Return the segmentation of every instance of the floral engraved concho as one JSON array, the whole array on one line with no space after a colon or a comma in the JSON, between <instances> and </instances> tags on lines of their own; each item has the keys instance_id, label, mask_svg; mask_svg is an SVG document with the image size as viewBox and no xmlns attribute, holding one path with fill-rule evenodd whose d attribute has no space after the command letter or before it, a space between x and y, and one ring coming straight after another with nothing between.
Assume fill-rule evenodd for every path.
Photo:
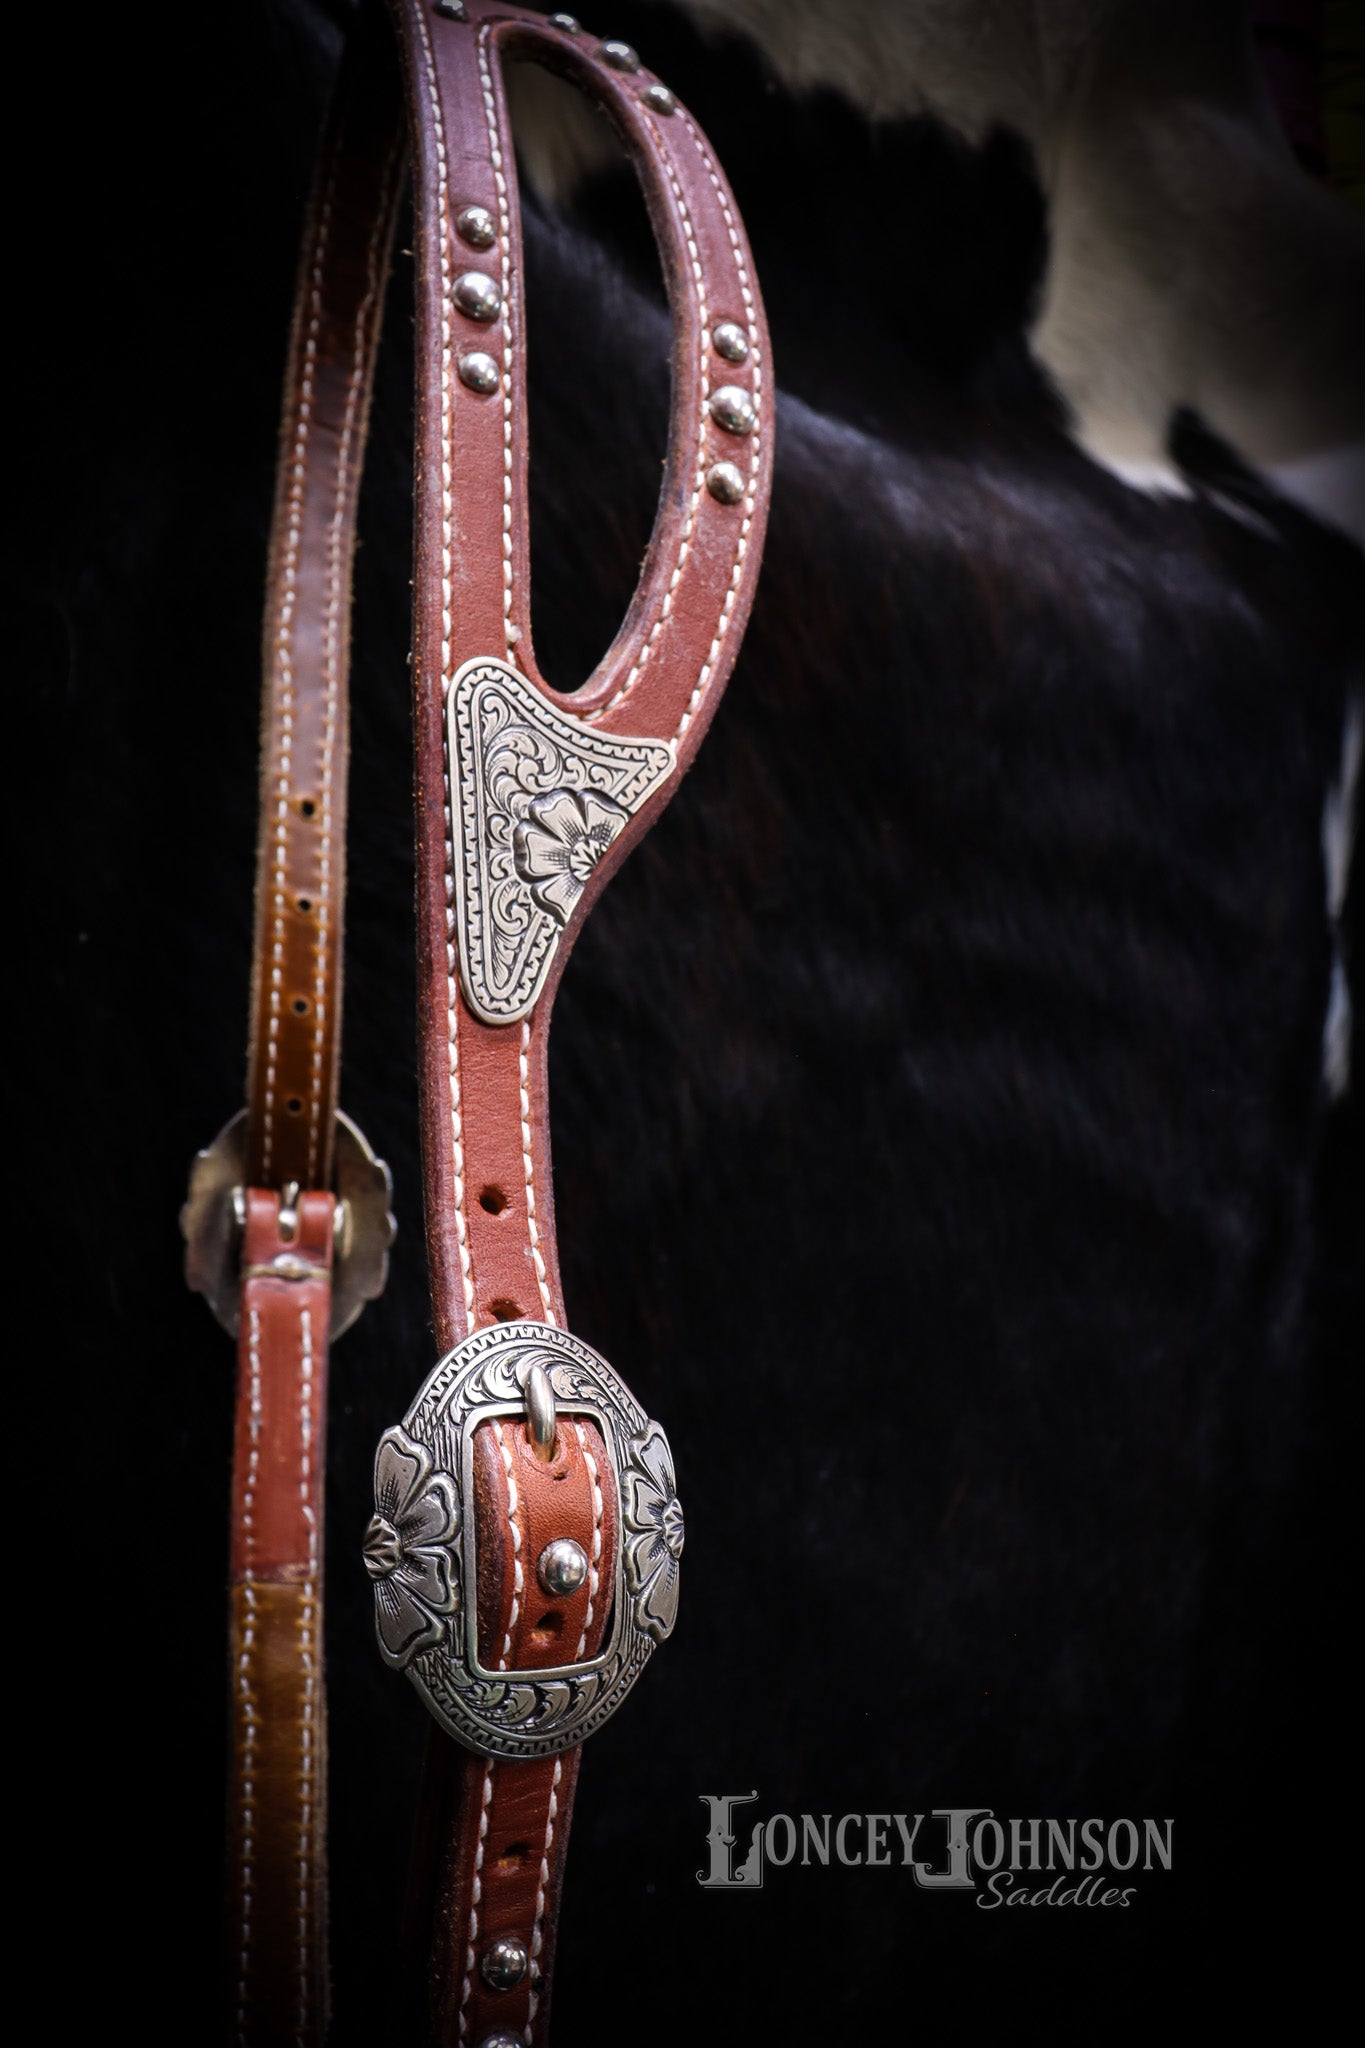
<instances>
[{"instance_id":1,"label":"floral engraved concho","mask_svg":"<svg viewBox=\"0 0 1365 2048\"><path fill-rule=\"evenodd\" d=\"M625 1577L638 1624L658 1643L666 1639L675 1624L678 1599L679 1563L684 1541L684 1520L677 1494L671 1449L660 1424L650 1421L644 1433L628 1445L629 1462L623 1475L623 1511L627 1532L625 1547Z\"/></svg>"},{"instance_id":2,"label":"floral engraved concho","mask_svg":"<svg viewBox=\"0 0 1365 2048\"><path fill-rule=\"evenodd\" d=\"M404 1670L418 1653L440 1641L457 1604L458 1588L452 1574L452 1545L460 1529L460 1511L454 1483L446 1474L434 1471L430 1454L397 1426L382 1437L375 1459L375 1510L364 1539L365 1565L374 1583L376 1628L382 1655L395 1669Z\"/></svg>"},{"instance_id":3,"label":"floral engraved concho","mask_svg":"<svg viewBox=\"0 0 1365 2048\"><path fill-rule=\"evenodd\" d=\"M628 821L629 813L611 798L595 791L558 789L531 801L525 819L516 825L513 837L516 868L542 907L566 924L595 866Z\"/></svg>"}]
</instances>

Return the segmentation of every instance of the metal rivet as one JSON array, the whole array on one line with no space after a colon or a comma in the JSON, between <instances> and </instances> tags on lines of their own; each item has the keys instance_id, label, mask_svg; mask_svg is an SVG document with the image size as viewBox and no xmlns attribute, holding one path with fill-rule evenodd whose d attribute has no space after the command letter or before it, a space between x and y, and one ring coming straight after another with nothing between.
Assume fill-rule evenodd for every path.
<instances>
[{"instance_id":1,"label":"metal rivet","mask_svg":"<svg viewBox=\"0 0 1365 2048\"><path fill-rule=\"evenodd\" d=\"M514 1936L503 1936L492 1942L483 1954L480 1963L480 1973L485 1984L494 1991L507 1991L515 1988L523 1981L529 1966L529 1954L526 1946Z\"/></svg>"},{"instance_id":2,"label":"metal rivet","mask_svg":"<svg viewBox=\"0 0 1365 2048\"><path fill-rule=\"evenodd\" d=\"M466 244L477 249L485 249L491 246L496 238L496 225L492 214L485 206L471 205L464 208L457 217L456 224L457 233Z\"/></svg>"},{"instance_id":3,"label":"metal rivet","mask_svg":"<svg viewBox=\"0 0 1365 2048\"><path fill-rule=\"evenodd\" d=\"M458 360L457 368L461 382L473 392L485 396L492 394L498 387L500 380L499 365L493 357L483 352L475 351L462 355Z\"/></svg>"},{"instance_id":4,"label":"metal rivet","mask_svg":"<svg viewBox=\"0 0 1365 2048\"><path fill-rule=\"evenodd\" d=\"M558 12L550 15L549 20L551 25L570 35L577 35L580 31L580 24L576 18L568 13Z\"/></svg>"},{"instance_id":5,"label":"metal rivet","mask_svg":"<svg viewBox=\"0 0 1365 2048\"><path fill-rule=\"evenodd\" d=\"M640 67L640 60L634 49L625 42L617 40L607 40L600 43L598 52L602 59L613 68L626 73L636 73Z\"/></svg>"},{"instance_id":6,"label":"metal rivet","mask_svg":"<svg viewBox=\"0 0 1365 2048\"><path fill-rule=\"evenodd\" d=\"M752 401L747 392L737 386L723 386L712 392L710 400L710 409L713 419L728 433L742 435L752 433L757 423L757 415Z\"/></svg>"},{"instance_id":7,"label":"metal rivet","mask_svg":"<svg viewBox=\"0 0 1365 2048\"><path fill-rule=\"evenodd\" d=\"M498 319L502 306L501 292L492 278L478 271L468 271L457 279L453 289L453 296L459 309L474 320L486 324Z\"/></svg>"},{"instance_id":8,"label":"metal rivet","mask_svg":"<svg viewBox=\"0 0 1365 2048\"><path fill-rule=\"evenodd\" d=\"M725 360L735 363L746 361L749 351L749 341L745 329L736 323L727 321L718 324L713 330L712 339L715 350Z\"/></svg>"},{"instance_id":9,"label":"metal rivet","mask_svg":"<svg viewBox=\"0 0 1365 2048\"><path fill-rule=\"evenodd\" d=\"M712 466L707 472L706 483L711 496L724 505L732 505L739 502L745 494L745 479L739 468L731 462L721 462Z\"/></svg>"},{"instance_id":10,"label":"metal rivet","mask_svg":"<svg viewBox=\"0 0 1365 2048\"><path fill-rule=\"evenodd\" d=\"M583 1584L588 1572L588 1558L582 1547L572 1539L560 1538L553 1541L544 1548L538 1560L537 1571L541 1585L548 1594L558 1597L572 1594Z\"/></svg>"},{"instance_id":11,"label":"metal rivet","mask_svg":"<svg viewBox=\"0 0 1365 2048\"><path fill-rule=\"evenodd\" d=\"M483 2037L477 2048L524 2048L524 2038L523 2034L500 2030Z\"/></svg>"},{"instance_id":12,"label":"metal rivet","mask_svg":"<svg viewBox=\"0 0 1365 2048\"><path fill-rule=\"evenodd\" d=\"M435 0L435 11L439 16L458 22L465 22L468 18L465 0Z\"/></svg>"},{"instance_id":13,"label":"metal rivet","mask_svg":"<svg viewBox=\"0 0 1365 2048\"><path fill-rule=\"evenodd\" d=\"M673 93L665 86L659 83L654 83L647 88L643 96L645 101L653 110L661 115L671 115L675 111L677 102Z\"/></svg>"}]
</instances>

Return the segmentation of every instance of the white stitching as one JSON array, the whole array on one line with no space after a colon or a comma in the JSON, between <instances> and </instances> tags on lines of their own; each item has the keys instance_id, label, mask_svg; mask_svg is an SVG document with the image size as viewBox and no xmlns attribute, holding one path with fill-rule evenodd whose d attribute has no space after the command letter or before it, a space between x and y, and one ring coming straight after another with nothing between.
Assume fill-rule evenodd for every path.
<instances>
[{"instance_id":1,"label":"white stitching","mask_svg":"<svg viewBox=\"0 0 1365 2048\"><path fill-rule=\"evenodd\" d=\"M588 1447L588 1441L584 1425L575 1422L575 1431L588 1468L593 1491L594 1507L594 1527L589 1569L589 1597L583 1628L575 1652L573 1661L578 1662L584 1657L589 1634L592 1626L600 1580L599 1566L602 1553L602 1526L604 1505L597 1464Z\"/></svg>"},{"instance_id":2,"label":"white stitching","mask_svg":"<svg viewBox=\"0 0 1365 2048\"><path fill-rule=\"evenodd\" d=\"M292 759L294 680L292 657L293 616L312 413L313 379L322 309L322 271L330 229L331 211L339 160L334 153L319 213L313 263L310 270L309 320L304 340L296 424L291 456L286 541L281 569L282 595L275 641L280 687L275 849L269 1012L262 1147L262 1177L269 1178L273 1145L273 1109L282 987L284 889Z\"/></svg>"},{"instance_id":3,"label":"white stitching","mask_svg":"<svg viewBox=\"0 0 1365 2048\"><path fill-rule=\"evenodd\" d=\"M248 1985L252 1937L252 1885L254 1873L254 1764L256 1712L251 1681L251 1666L254 1643L255 1602L252 1587L255 1489L259 1478L260 1437L262 1424L260 1336L260 1314L254 1306L248 1309L249 1411L250 1448L241 1512L246 1568L243 1588L247 1617L238 1664L238 1693L243 1715L240 1868L242 1911L237 2020L239 2041L246 2043Z\"/></svg>"},{"instance_id":4,"label":"white stitching","mask_svg":"<svg viewBox=\"0 0 1365 2048\"><path fill-rule=\"evenodd\" d=\"M300 2048L306 2048L309 2027L310 1973L312 1958L313 1814L317 1793L313 1724L316 1707L316 1677L313 1651L318 1553L316 1513L312 1503L313 1353L311 1312L305 1305L300 1312L300 1499L309 1541L308 1577L302 1589L299 1626L301 1664L304 1675L303 1711L301 1717L299 1778L300 1792L298 1918L298 2011L295 2034Z\"/></svg>"},{"instance_id":5,"label":"white stitching","mask_svg":"<svg viewBox=\"0 0 1365 2048\"><path fill-rule=\"evenodd\" d=\"M536 1274L545 1320L552 1325L557 1323L549 1289L547 1264L541 1250L535 1205L529 1072L530 1025L528 1020L523 1022L519 1053L519 1097L522 1151L525 1182L529 1247Z\"/></svg>"},{"instance_id":6,"label":"white stitching","mask_svg":"<svg viewBox=\"0 0 1365 2048\"><path fill-rule=\"evenodd\" d=\"M492 24L485 25L480 32L477 51L481 86L499 214L499 238L504 345L501 378L503 421L503 495L501 540L505 637L510 657L521 636L512 621L513 569L512 513L513 509L513 440L512 363L515 341L511 288L509 203L488 54Z\"/></svg>"},{"instance_id":7,"label":"white stitching","mask_svg":"<svg viewBox=\"0 0 1365 2048\"><path fill-rule=\"evenodd\" d=\"M679 108L679 117L702 161L722 209L745 310L752 363L755 426L751 439L749 477L736 546L736 556L714 637L673 739L680 740L695 716L713 674L730 623L752 532L761 454L763 374L756 322L754 297L732 210L713 162L691 120ZM668 615L687 554L704 480L706 422L708 397L706 365L709 336L709 317L699 258L688 212L658 122L651 121L674 195L680 207L697 286L702 337L702 391L697 478L678 558L661 611L633 668L607 703L588 715L589 722L601 719L632 691Z\"/></svg>"},{"instance_id":8,"label":"white stitching","mask_svg":"<svg viewBox=\"0 0 1365 2048\"><path fill-rule=\"evenodd\" d=\"M528 2002L528 2017L525 2039L530 2043L532 2026L539 2006L541 1973L538 1960L543 1947L543 1924L545 1908L545 1896L549 1880L549 1860L553 1843L558 1809L557 1793L562 1777L562 1758L557 1757L554 1766L533 1923L531 1950L532 1982Z\"/></svg>"},{"instance_id":9,"label":"white stitching","mask_svg":"<svg viewBox=\"0 0 1365 2048\"><path fill-rule=\"evenodd\" d=\"M482 1788L479 1825L472 1882L471 1905L465 1967L461 1988L458 2018L458 2034L461 2041L468 2038L468 2003L471 1993L471 1982L476 1956L485 1846L489 1830L489 1810L492 1797L494 1764L491 1756L487 1761Z\"/></svg>"},{"instance_id":10,"label":"white stitching","mask_svg":"<svg viewBox=\"0 0 1365 2048\"><path fill-rule=\"evenodd\" d=\"M389 217L390 189L399 153L393 151L386 165L366 254L366 290L355 315L352 361L338 446L327 554L328 595L324 621L325 714L320 795L321 828L315 954L313 1048L310 1081L308 1175L310 1184L316 1185L322 1118L323 1069L330 912L333 766L339 684L339 618L347 577L342 544L347 509L351 446L366 370L371 317L382 286L378 256Z\"/></svg>"},{"instance_id":11,"label":"white stitching","mask_svg":"<svg viewBox=\"0 0 1365 2048\"><path fill-rule=\"evenodd\" d=\"M443 701L451 666L453 489L451 459L451 366L452 362L448 204L448 169L433 52L425 14L417 9L414 16L420 34L437 162L442 322L441 383L442 547L442 627L440 688ZM467 1325L472 1330L475 1319L475 1290L465 1209L464 1164L458 1038L458 992L454 946L451 942L454 896L454 854L448 753L443 743L442 750L445 791L445 884L447 908L447 1004L452 1150L456 1233Z\"/></svg>"}]
</instances>

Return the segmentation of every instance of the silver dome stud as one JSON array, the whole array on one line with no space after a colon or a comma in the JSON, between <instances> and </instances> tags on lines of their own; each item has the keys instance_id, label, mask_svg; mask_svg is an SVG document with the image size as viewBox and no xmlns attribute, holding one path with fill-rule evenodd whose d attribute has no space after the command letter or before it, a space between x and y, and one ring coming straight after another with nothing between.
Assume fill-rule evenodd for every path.
<instances>
[{"instance_id":1,"label":"silver dome stud","mask_svg":"<svg viewBox=\"0 0 1365 2048\"><path fill-rule=\"evenodd\" d=\"M598 53L606 64L619 71L633 74L640 69L640 60L634 49L628 44L622 41L611 39L599 43Z\"/></svg>"},{"instance_id":2,"label":"silver dome stud","mask_svg":"<svg viewBox=\"0 0 1365 2048\"><path fill-rule=\"evenodd\" d=\"M583 1584L588 1572L588 1558L582 1547L572 1539L560 1538L552 1541L542 1551L537 1564L537 1573L542 1588L551 1596L560 1597L572 1594Z\"/></svg>"},{"instance_id":3,"label":"silver dome stud","mask_svg":"<svg viewBox=\"0 0 1365 2048\"><path fill-rule=\"evenodd\" d=\"M467 245L480 250L490 247L496 239L496 225L491 211L480 205L469 205L461 211L456 220L457 233Z\"/></svg>"},{"instance_id":4,"label":"silver dome stud","mask_svg":"<svg viewBox=\"0 0 1365 2048\"><path fill-rule=\"evenodd\" d=\"M506 1935L492 1942L485 1950L480 1961L480 1973L485 1984L493 1991L508 1991L516 1988L525 1978L529 1964L529 1954L525 1945L514 1936Z\"/></svg>"},{"instance_id":5,"label":"silver dome stud","mask_svg":"<svg viewBox=\"0 0 1365 2048\"><path fill-rule=\"evenodd\" d=\"M471 271L463 273L456 281L453 290L453 297L458 308L469 317L483 324L491 323L497 319L502 309L502 298L500 290L492 278L481 272Z\"/></svg>"},{"instance_id":6,"label":"silver dome stud","mask_svg":"<svg viewBox=\"0 0 1365 2048\"><path fill-rule=\"evenodd\" d=\"M524 2035L506 2030L499 2030L483 2037L477 2048L524 2048Z\"/></svg>"},{"instance_id":7,"label":"silver dome stud","mask_svg":"<svg viewBox=\"0 0 1365 2048\"><path fill-rule=\"evenodd\" d=\"M658 114L666 116L674 114L677 103L674 94L665 86L660 83L653 83L645 90L643 97L647 105Z\"/></svg>"},{"instance_id":8,"label":"silver dome stud","mask_svg":"<svg viewBox=\"0 0 1365 2048\"><path fill-rule=\"evenodd\" d=\"M466 22L468 18L465 0L435 0L435 11L441 17L458 22Z\"/></svg>"},{"instance_id":9,"label":"silver dome stud","mask_svg":"<svg viewBox=\"0 0 1365 2048\"><path fill-rule=\"evenodd\" d=\"M737 323L727 321L717 324L712 333L712 342L717 353L724 359L733 363L743 363L749 354L749 341L745 329Z\"/></svg>"},{"instance_id":10,"label":"silver dome stud","mask_svg":"<svg viewBox=\"0 0 1365 2048\"><path fill-rule=\"evenodd\" d=\"M461 382L470 390L481 396L491 395L498 387L500 380L499 366L495 358L485 352L473 351L459 357L457 367Z\"/></svg>"},{"instance_id":11,"label":"silver dome stud","mask_svg":"<svg viewBox=\"0 0 1365 2048\"><path fill-rule=\"evenodd\" d=\"M580 24L575 16L562 12L558 12L550 15L549 20L550 25L569 35L577 35L580 31Z\"/></svg>"},{"instance_id":12,"label":"silver dome stud","mask_svg":"<svg viewBox=\"0 0 1365 2048\"><path fill-rule=\"evenodd\" d=\"M756 410L748 393L738 386L723 386L712 392L709 403L712 417L723 430L734 435L747 435L753 431L757 423Z\"/></svg>"},{"instance_id":13,"label":"silver dome stud","mask_svg":"<svg viewBox=\"0 0 1365 2048\"><path fill-rule=\"evenodd\" d=\"M707 487L713 498L723 505L734 505L742 499L745 493L745 479L737 465L729 462L719 462L709 469L706 476Z\"/></svg>"}]
</instances>

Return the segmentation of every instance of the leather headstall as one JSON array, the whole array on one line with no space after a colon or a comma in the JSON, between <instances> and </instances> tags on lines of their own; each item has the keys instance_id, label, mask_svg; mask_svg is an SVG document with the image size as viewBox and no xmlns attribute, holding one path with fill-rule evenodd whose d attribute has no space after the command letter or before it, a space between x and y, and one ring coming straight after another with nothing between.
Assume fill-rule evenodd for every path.
<instances>
[{"instance_id":1,"label":"leather headstall","mask_svg":"<svg viewBox=\"0 0 1365 2048\"><path fill-rule=\"evenodd\" d=\"M615 1710L674 1623L683 1528L668 1440L606 1360L569 1332L556 1259L545 1067L551 1003L571 945L605 882L666 806L713 716L744 630L759 566L772 468L772 376L763 311L735 201L702 133L628 46L493 0L392 0L405 92L381 9L363 7L343 61L307 216L286 385L267 601L254 965L246 1108L195 1163L185 1218L188 1276L238 1340L238 1381L231 1503L230 2022L240 2043L320 2043L329 2021L322 1583L328 1345L383 1286L391 1228L387 1171L337 1108L345 873L349 606L359 480L397 205L409 164L417 232L414 683L420 1087L427 1244L438 1360L375 1455L375 1512L364 1541L381 1656L413 1683L434 1717L418 1832L427 2038L440 2044L544 2043L555 1925L581 1742ZM673 321L671 422L659 511L634 597L614 644L584 686L568 696L543 682L532 653L521 247L515 163L500 66L505 58L540 62L566 77L607 113L637 169L658 241Z\"/></svg>"}]
</instances>

